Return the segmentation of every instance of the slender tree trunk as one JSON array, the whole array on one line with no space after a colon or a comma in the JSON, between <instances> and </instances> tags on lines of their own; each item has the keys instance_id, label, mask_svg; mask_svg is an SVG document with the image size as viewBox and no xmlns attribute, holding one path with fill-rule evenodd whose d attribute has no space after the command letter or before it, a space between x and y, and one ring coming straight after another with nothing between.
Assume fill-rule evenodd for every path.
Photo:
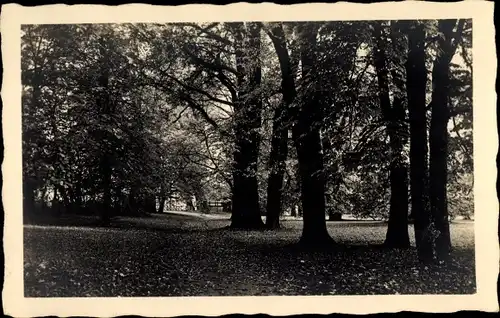
<instances>
[{"instance_id":1,"label":"slender tree trunk","mask_svg":"<svg viewBox=\"0 0 500 318\"><path fill-rule=\"evenodd\" d=\"M316 246L327 245L334 242L328 233L326 226L325 203L325 182L321 135L320 131L323 118L323 106L319 97L320 84L315 77L316 73L315 67L316 59L315 51L316 47L317 25L305 24L302 29L301 40L302 81L317 87L309 91L303 101L297 122L292 129L292 133L297 153L299 165L303 214L303 230L300 243L305 245Z\"/></svg>"},{"instance_id":2,"label":"slender tree trunk","mask_svg":"<svg viewBox=\"0 0 500 318\"><path fill-rule=\"evenodd\" d=\"M61 214L61 208L59 202L58 195L58 191L56 187L54 188L54 192L51 204L51 211L52 216L57 217L59 217Z\"/></svg>"},{"instance_id":3,"label":"slender tree trunk","mask_svg":"<svg viewBox=\"0 0 500 318\"><path fill-rule=\"evenodd\" d=\"M35 192L38 186L34 172L29 173L30 167L36 167L38 163L24 152L30 150L23 147L23 166L23 216L37 214L36 207L36 197ZM31 107L23 109L25 117L23 115L23 125L28 117L26 116L34 116L34 110L40 109L42 78L41 69L35 62L34 69L34 73L31 79L33 88L33 93L30 101ZM23 130L23 139L30 139L35 137L36 131L24 132ZM34 153L32 149L30 154Z\"/></svg>"},{"instance_id":4,"label":"slender tree trunk","mask_svg":"<svg viewBox=\"0 0 500 318\"><path fill-rule=\"evenodd\" d=\"M41 211L44 212L48 210L47 207L47 203L45 199L47 192L47 187L43 187L41 195Z\"/></svg>"},{"instance_id":5,"label":"slender tree trunk","mask_svg":"<svg viewBox=\"0 0 500 318\"><path fill-rule=\"evenodd\" d=\"M129 193L127 208L129 216L130 215L135 214L138 207L137 200L137 191L136 187L132 186Z\"/></svg>"},{"instance_id":6,"label":"slender tree trunk","mask_svg":"<svg viewBox=\"0 0 500 318\"><path fill-rule=\"evenodd\" d=\"M23 183L23 210L25 215L31 215L35 213L36 202L35 197L35 182L28 177L26 177L24 182Z\"/></svg>"},{"instance_id":7,"label":"slender tree trunk","mask_svg":"<svg viewBox=\"0 0 500 318\"><path fill-rule=\"evenodd\" d=\"M431 234L432 229L430 225L430 211L428 195L428 161L426 105L426 92L427 72L425 62L425 32L422 24L418 22L406 22L409 41L409 46L408 59L406 67L407 79L407 94L409 111L410 131L410 184L412 208L412 213L415 218L414 226L415 230L415 236L419 258L423 261L430 261L433 257Z\"/></svg>"},{"instance_id":8,"label":"slender tree trunk","mask_svg":"<svg viewBox=\"0 0 500 318\"><path fill-rule=\"evenodd\" d=\"M69 210L70 206L70 198L68 194L68 192L63 186L59 185L55 186L58 190L59 195L62 199L63 203L63 207L61 209L59 213L59 215L62 215L64 212Z\"/></svg>"},{"instance_id":9,"label":"slender tree trunk","mask_svg":"<svg viewBox=\"0 0 500 318\"><path fill-rule=\"evenodd\" d=\"M100 38L100 51L102 58L101 73L98 80L98 84L103 89L97 99L98 106L101 112L101 121L100 125L106 127L100 127L99 131L102 152L99 169L101 177L101 183L103 194L103 205L100 210L100 214L101 222L105 225L109 224L110 220L110 214L112 207L112 191L111 187L112 173L110 147L108 144L109 138L109 134L107 130L107 126L111 125L109 118L113 111L109 96L109 63L108 52L105 50L106 46L106 38Z\"/></svg>"},{"instance_id":10,"label":"slender tree trunk","mask_svg":"<svg viewBox=\"0 0 500 318\"><path fill-rule=\"evenodd\" d=\"M110 221L110 211L112 208L111 180L111 168L109 163L109 159L107 155L104 155L101 162L102 190L103 188L103 205L100 211L101 222L107 225Z\"/></svg>"},{"instance_id":11,"label":"slender tree trunk","mask_svg":"<svg viewBox=\"0 0 500 318\"><path fill-rule=\"evenodd\" d=\"M273 135L271 145L270 163L271 169L268 181L267 200L267 211L266 226L271 229L279 228L279 217L282 211L282 194L283 182L286 165L286 161L288 154L288 136L290 116L289 112L289 108L294 100L296 95L293 67L290 58L286 44L286 40L283 28L281 24L277 23L268 33L272 41L277 54L280 65L282 82L281 87L283 98L283 102L275 112L273 120Z\"/></svg>"},{"instance_id":12,"label":"slender tree trunk","mask_svg":"<svg viewBox=\"0 0 500 318\"><path fill-rule=\"evenodd\" d=\"M440 20L438 24L438 31L444 35L439 42L440 54L436 57L433 68L432 77L433 87L431 108L432 114L430 128L430 197L432 221L435 223L435 227L437 232L435 244L437 258L441 260L447 259L451 250L451 243L448 216L447 201L447 168L448 146L448 128L449 112L448 105L449 101L450 79L450 63L455 51L452 41L454 28L457 24L457 20Z\"/></svg>"},{"instance_id":13,"label":"slender tree trunk","mask_svg":"<svg viewBox=\"0 0 500 318\"><path fill-rule=\"evenodd\" d=\"M80 212L83 207L83 197L81 184L80 182L76 182L74 187L72 189L71 195L72 194L70 211L74 213L80 213Z\"/></svg>"},{"instance_id":14,"label":"slender tree trunk","mask_svg":"<svg viewBox=\"0 0 500 318\"><path fill-rule=\"evenodd\" d=\"M410 245L408 230L408 194L407 171L402 153L405 140L403 135L406 134L403 124L405 120L405 111L400 97L395 97L393 103L391 104L389 93L389 66L386 55L387 47L387 42L386 35L381 24L377 23L375 26L375 36L377 39L377 49L375 52L375 63L379 88L379 96L382 113L387 126L387 131L390 141L390 184L391 194L388 229L385 242L385 246L401 248L409 247Z\"/></svg>"},{"instance_id":15,"label":"slender tree trunk","mask_svg":"<svg viewBox=\"0 0 500 318\"><path fill-rule=\"evenodd\" d=\"M159 207L157 213L162 213L164 212L166 197L164 196L160 196L159 199Z\"/></svg>"},{"instance_id":16,"label":"slender tree trunk","mask_svg":"<svg viewBox=\"0 0 500 318\"><path fill-rule=\"evenodd\" d=\"M235 36L235 46L237 70L239 74L237 81L239 93L236 101L234 101L235 109L235 144L233 174L233 190L232 199L233 203L231 228L259 229L264 227L261 217L258 192L257 168L260 140L260 134L262 103L260 91L261 77L261 69L259 60L260 48L260 23L248 23L246 31L242 23L232 23Z\"/></svg>"}]
</instances>

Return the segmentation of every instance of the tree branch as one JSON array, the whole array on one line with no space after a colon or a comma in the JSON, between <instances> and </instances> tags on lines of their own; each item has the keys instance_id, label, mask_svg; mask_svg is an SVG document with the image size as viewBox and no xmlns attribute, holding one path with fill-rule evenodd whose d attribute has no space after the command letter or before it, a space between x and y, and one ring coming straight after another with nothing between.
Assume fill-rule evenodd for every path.
<instances>
[{"instance_id":1,"label":"tree branch","mask_svg":"<svg viewBox=\"0 0 500 318\"><path fill-rule=\"evenodd\" d=\"M451 131L454 131L457 135L460 141L460 145L465 154L469 154L470 152L464 141L464 139L459 132L459 129L456 128L457 126L455 117L452 117L452 122L453 120L454 129Z\"/></svg>"},{"instance_id":2,"label":"tree branch","mask_svg":"<svg viewBox=\"0 0 500 318\"><path fill-rule=\"evenodd\" d=\"M458 22L457 30L455 31L453 36L452 38L453 42L452 47L452 52L455 53L457 47L459 42L460 42L461 35L462 35L465 23L465 19L460 19Z\"/></svg>"},{"instance_id":3,"label":"tree branch","mask_svg":"<svg viewBox=\"0 0 500 318\"><path fill-rule=\"evenodd\" d=\"M220 99L199 88L189 85L170 75L166 74L165 75L165 76L171 79L180 85L184 88L191 90L200 94L206 97L210 100L214 102L224 104L232 107L234 103L224 100Z\"/></svg>"},{"instance_id":4,"label":"tree branch","mask_svg":"<svg viewBox=\"0 0 500 318\"><path fill-rule=\"evenodd\" d=\"M193 53L188 49L187 45L183 45L183 50L194 62L211 70L216 71L222 70L226 70L236 75L240 74L237 70L227 65L225 65L221 63L212 63L204 60Z\"/></svg>"},{"instance_id":5,"label":"tree branch","mask_svg":"<svg viewBox=\"0 0 500 318\"><path fill-rule=\"evenodd\" d=\"M232 45L231 41L228 40L215 33L209 30L213 28L219 24L219 22L214 22L205 27L201 27L201 26L195 23L178 23L180 24L178 25L191 27L196 29L201 32L198 34L205 34L209 36L209 37L222 43L228 45Z\"/></svg>"},{"instance_id":6,"label":"tree branch","mask_svg":"<svg viewBox=\"0 0 500 318\"><path fill-rule=\"evenodd\" d=\"M191 97L184 93L180 93L179 96L182 100L186 102L192 109L197 111L200 115L201 114L204 119L225 137L233 137L229 133L221 128L213 118L211 118L203 107L195 102Z\"/></svg>"}]
</instances>

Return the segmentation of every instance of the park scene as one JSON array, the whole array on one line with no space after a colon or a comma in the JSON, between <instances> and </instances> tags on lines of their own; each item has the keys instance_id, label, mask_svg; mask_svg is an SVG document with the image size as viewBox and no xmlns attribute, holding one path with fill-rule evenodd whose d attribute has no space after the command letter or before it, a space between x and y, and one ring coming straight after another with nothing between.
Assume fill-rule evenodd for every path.
<instances>
[{"instance_id":1,"label":"park scene","mask_svg":"<svg viewBox=\"0 0 500 318\"><path fill-rule=\"evenodd\" d=\"M433 294L475 294L472 102L472 21L464 19L433 20L274 22L135 23L23 25L21 34L24 280L24 297L211 296Z\"/></svg>"}]
</instances>

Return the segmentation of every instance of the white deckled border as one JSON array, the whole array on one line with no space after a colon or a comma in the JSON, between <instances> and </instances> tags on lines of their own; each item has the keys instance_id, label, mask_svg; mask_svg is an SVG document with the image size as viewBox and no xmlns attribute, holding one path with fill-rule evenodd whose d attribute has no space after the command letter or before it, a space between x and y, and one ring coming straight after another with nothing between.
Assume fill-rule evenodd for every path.
<instances>
[{"instance_id":1,"label":"white deckled border","mask_svg":"<svg viewBox=\"0 0 500 318\"><path fill-rule=\"evenodd\" d=\"M451 312L459 310L499 311L496 296L496 285L499 263L499 244L497 235L498 203L495 190L496 174L495 158L497 149L495 77L497 64L494 43L493 2L473 1L453 3L435 3L415 1L371 4L353 4L349 3L281 5L267 3L259 4L240 3L222 6L207 5L159 6L136 4L117 6L89 5L52 5L36 7L24 7L14 4L3 5L1 18L2 48L4 73L2 90L4 142L5 146L3 198L5 211L4 247L6 267L3 297L5 313L12 316L27 317L51 315L64 316L115 316L129 314L149 316L205 315L214 316L232 313L287 315L305 313L360 313L395 312L404 310L430 312ZM477 294L454 296L449 295L339 296L319 296L207 297L89 298L23 298L23 273L21 124L20 24L31 24L133 22L231 21L256 21L369 20L400 19L439 19L444 18L473 18L473 42L474 162L475 218Z\"/></svg>"}]
</instances>

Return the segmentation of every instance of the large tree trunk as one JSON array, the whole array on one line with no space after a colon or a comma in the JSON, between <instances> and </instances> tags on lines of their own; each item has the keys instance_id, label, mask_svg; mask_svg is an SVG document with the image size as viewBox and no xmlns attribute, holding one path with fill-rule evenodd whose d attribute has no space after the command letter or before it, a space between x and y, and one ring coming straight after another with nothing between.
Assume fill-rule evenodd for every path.
<instances>
[{"instance_id":1,"label":"large tree trunk","mask_svg":"<svg viewBox=\"0 0 500 318\"><path fill-rule=\"evenodd\" d=\"M382 113L387 126L387 132L390 142L390 184L391 194L388 229L385 242L385 246L401 248L409 247L410 245L408 230L408 194L407 171L403 155L403 150L406 132L404 128L405 116L405 110L400 96L395 91L395 97L391 105L389 93L389 66L386 55L387 47L387 36L384 31L382 25L377 23L374 34L377 40L377 50L375 50L374 59L377 72L377 77L379 88L379 96Z\"/></svg>"},{"instance_id":2,"label":"large tree trunk","mask_svg":"<svg viewBox=\"0 0 500 318\"><path fill-rule=\"evenodd\" d=\"M237 137L236 149L234 156L233 186L232 201L232 220L231 227L249 229L261 228L263 224L260 214L259 199L258 197L257 166L258 147L256 147L255 133L251 133L252 136L250 140Z\"/></svg>"},{"instance_id":3,"label":"large tree trunk","mask_svg":"<svg viewBox=\"0 0 500 318\"><path fill-rule=\"evenodd\" d=\"M455 48L452 42L453 36L453 31L456 24L457 20L440 20L438 24L438 31L444 36L438 41L440 54L436 57L433 68L432 77L433 87L431 107L432 114L430 128L430 198L432 220L435 224L436 232L436 239L435 243L436 255L438 259L443 260L447 258L451 250L451 242L448 218L447 201L447 168L448 146L448 125L449 115L448 104L449 100L450 78L449 72L451 60L455 52Z\"/></svg>"},{"instance_id":4,"label":"large tree trunk","mask_svg":"<svg viewBox=\"0 0 500 318\"><path fill-rule=\"evenodd\" d=\"M231 228L258 229L264 226L261 217L258 193L257 166L259 150L262 103L260 91L261 77L261 69L259 60L260 48L260 23L247 23L247 31L242 23L232 23L235 39L236 62L239 75L237 81L239 94L237 99L234 103L234 117L235 147L233 172L232 217Z\"/></svg>"},{"instance_id":5,"label":"large tree trunk","mask_svg":"<svg viewBox=\"0 0 500 318\"><path fill-rule=\"evenodd\" d=\"M426 92L427 72L425 62L425 32L422 24L418 22L406 22L409 45L408 59L406 67L407 79L407 94L409 111L410 131L410 184L412 208L412 213L415 218L414 224L415 232L415 236L419 258L423 261L428 261L432 259L433 255L432 242L430 232L430 212L428 194L428 157L426 111Z\"/></svg>"},{"instance_id":6,"label":"large tree trunk","mask_svg":"<svg viewBox=\"0 0 500 318\"><path fill-rule=\"evenodd\" d=\"M391 193L389 217L388 228L386 236L385 245L390 247L405 248L410 246L408 227L408 170L406 165L403 161L401 157L391 160L390 173Z\"/></svg>"},{"instance_id":7,"label":"large tree trunk","mask_svg":"<svg viewBox=\"0 0 500 318\"><path fill-rule=\"evenodd\" d=\"M283 127L283 123L280 117L283 116L283 109L277 109L275 115L273 126L273 134L271 143L270 166L270 173L268 179L266 217L266 227L269 229L276 229L280 227L279 218L282 212L282 194L283 182L286 165L286 160L288 149L288 130Z\"/></svg>"},{"instance_id":8,"label":"large tree trunk","mask_svg":"<svg viewBox=\"0 0 500 318\"><path fill-rule=\"evenodd\" d=\"M156 208L155 204L156 202L154 194L148 193L147 192L144 196L143 200L144 212L147 213L154 213L156 212Z\"/></svg>"},{"instance_id":9,"label":"large tree trunk","mask_svg":"<svg viewBox=\"0 0 500 318\"><path fill-rule=\"evenodd\" d=\"M289 109L295 98L296 94L294 75L291 59L287 48L285 34L281 23L278 23L267 33L271 39L278 57L280 65L282 82L281 83L281 88L283 96L283 102L275 112L273 120L273 133L271 145L270 163L271 169L268 181L267 198L267 210L266 227L272 229L279 228L279 217L282 211L282 194L283 182L286 165L286 161L288 154L288 135L290 118Z\"/></svg>"},{"instance_id":10,"label":"large tree trunk","mask_svg":"<svg viewBox=\"0 0 500 318\"><path fill-rule=\"evenodd\" d=\"M308 89L302 103L297 122L292 129L292 133L298 157L301 189L301 196L303 212L303 230L300 242L305 245L316 246L327 245L334 242L328 233L326 226L325 207L325 182L321 135L320 131L323 118L323 106L319 97L320 85L317 78L315 66L316 60L316 47L317 25L308 23L302 26L301 35L301 47L302 81L306 83L311 83L312 88Z\"/></svg>"},{"instance_id":11,"label":"large tree trunk","mask_svg":"<svg viewBox=\"0 0 500 318\"><path fill-rule=\"evenodd\" d=\"M303 216L303 230L301 238L301 243L307 245L321 245L328 244L333 242L327 231L325 213L325 180L323 170L323 160L321 150L321 143L319 131L308 132L298 141L296 145L299 163L301 186L301 196ZM308 129L302 125L295 130L301 131Z\"/></svg>"}]
</instances>

